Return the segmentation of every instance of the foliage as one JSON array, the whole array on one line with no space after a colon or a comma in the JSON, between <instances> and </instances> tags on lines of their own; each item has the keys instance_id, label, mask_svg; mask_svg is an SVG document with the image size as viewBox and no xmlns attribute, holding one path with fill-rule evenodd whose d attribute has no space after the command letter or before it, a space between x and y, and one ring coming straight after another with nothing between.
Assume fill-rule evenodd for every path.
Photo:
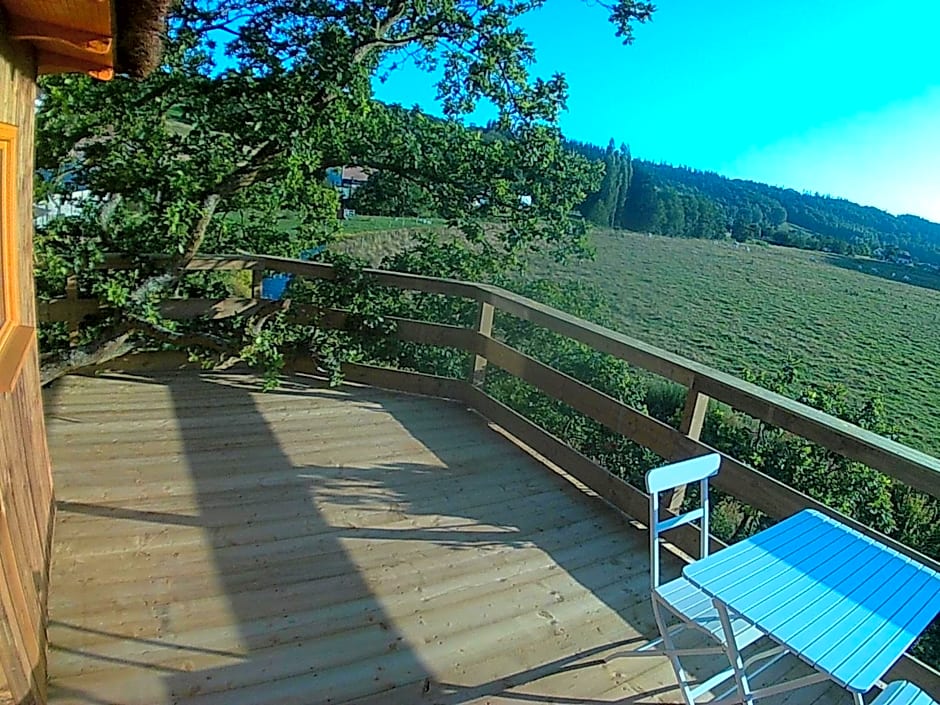
<instances>
[{"instance_id":1,"label":"foliage","mask_svg":"<svg viewBox=\"0 0 940 705\"><path fill-rule=\"evenodd\" d=\"M629 149L624 145L617 151L612 139L604 156L604 176L599 189L587 197L580 209L585 218L596 225L604 227L613 227L621 224L625 213L625 204L632 177L632 163Z\"/></svg>"},{"instance_id":2,"label":"foliage","mask_svg":"<svg viewBox=\"0 0 940 705\"><path fill-rule=\"evenodd\" d=\"M590 144L570 141L565 143L570 150L604 165L604 177L598 190L590 194L580 206L580 210L587 220L601 227L611 227L684 237L709 238L723 238L728 226L727 218L713 200L684 186L661 182L653 177L644 162L633 160L629 149L625 144L615 151L612 139L605 152Z\"/></svg>"},{"instance_id":3,"label":"foliage","mask_svg":"<svg viewBox=\"0 0 940 705\"><path fill-rule=\"evenodd\" d=\"M893 535L897 528L897 510L893 501L894 481L881 473L846 459L836 453L760 421L750 421L719 405L713 405L709 410L703 434L704 441L824 503L886 534ZM848 402L845 388L840 385L810 383L802 381L799 363L792 360L775 374L744 372L746 380L882 435L890 436L893 429L886 422L883 406L877 398L858 404Z\"/></svg>"},{"instance_id":4,"label":"foliage","mask_svg":"<svg viewBox=\"0 0 940 705\"><path fill-rule=\"evenodd\" d=\"M358 214L375 215L395 214L400 217L430 216L436 215L431 198L420 185L387 172L377 172L362 186L353 193L349 200L349 207Z\"/></svg>"},{"instance_id":5,"label":"foliage","mask_svg":"<svg viewBox=\"0 0 940 705\"><path fill-rule=\"evenodd\" d=\"M560 257L584 253L584 224L568 215L597 181L594 166L563 149L555 120L565 101L565 81L561 74L545 79L530 75L535 52L515 20L542 3L451 0L387 0L379 3L309 2L302 0L183 0L173 10L165 64L146 81L97 83L79 76L44 78L38 120L39 199L80 204L80 214L54 217L37 236L40 297L59 296L66 270L80 268L82 293L103 296L114 308L88 328L81 360L107 348L124 350L148 338L160 344L201 347L278 365L280 357L269 349L294 339L288 334L255 340L280 319L272 313L236 324L198 320L185 326L162 319L160 303L186 289L189 296L208 295L196 282L220 292L234 285L224 277L197 277L183 286L179 270L198 253L244 251L287 256L336 239L338 196L324 179L324 169L349 163L371 168L423 192L429 207L459 229L464 242L491 267L511 268L528 249L551 250ZM439 93L447 120L432 119L418 111L379 104L371 98L371 81L409 60L424 68L443 67ZM141 265L109 279L93 268L106 252L164 255L160 267ZM620 0L609 8L617 30L629 41L631 22L648 20L651 5ZM466 128L459 119L483 100L493 105L498 115L498 135ZM75 357L55 334L45 336L48 376L71 368Z\"/></svg>"}]
</instances>

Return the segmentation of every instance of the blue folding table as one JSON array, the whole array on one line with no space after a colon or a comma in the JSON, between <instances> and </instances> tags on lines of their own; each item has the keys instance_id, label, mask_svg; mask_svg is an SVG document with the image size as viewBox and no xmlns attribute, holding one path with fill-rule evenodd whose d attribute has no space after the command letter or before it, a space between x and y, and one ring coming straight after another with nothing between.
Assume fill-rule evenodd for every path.
<instances>
[{"instance_id":1,"label":"blue folding table","mask_svg":"<svg viewBox=\"0 0 940 705\"><path fill-rule=\"evenodd\" d=\"M754 699L831 679L852 693L856 703L863 703L861 695L875 686L940 611L940 573L814 510L805 510L750 538L685 567L684 576L713 599L728 638L728 655L735 671L739 702L751 703ZM750 688L741 655L734 642L730 619L742 617L817 670L816 674L756 690Z\"/></svg>"}]
</instances>

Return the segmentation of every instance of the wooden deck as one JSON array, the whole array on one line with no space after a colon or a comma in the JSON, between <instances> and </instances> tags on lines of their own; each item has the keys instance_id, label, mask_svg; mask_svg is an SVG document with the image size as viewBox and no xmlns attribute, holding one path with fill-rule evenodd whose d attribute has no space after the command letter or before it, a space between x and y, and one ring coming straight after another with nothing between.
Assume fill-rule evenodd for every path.
<instances>
[{"instance_id":1,"label":"wooden deck","mask_svg":"<svg viewBox=\"0 0 940 705\"><path fill-rule=\"evenodd\" d=\"M640 643L656 632L649 606L646 537L598 499L543 465L472 413L452 403L357 387L330 390L298 377L276 393L262 394L246 375L185 373L130 377L66 378L47 391L46 408L58 503L50 595L51 703L172 703L180 705L322 703L680 703L671 669L663 657L602 660L606 655ZM833 690L808 690L776 703L845 703Z\"/></svg>"}]
</instances>

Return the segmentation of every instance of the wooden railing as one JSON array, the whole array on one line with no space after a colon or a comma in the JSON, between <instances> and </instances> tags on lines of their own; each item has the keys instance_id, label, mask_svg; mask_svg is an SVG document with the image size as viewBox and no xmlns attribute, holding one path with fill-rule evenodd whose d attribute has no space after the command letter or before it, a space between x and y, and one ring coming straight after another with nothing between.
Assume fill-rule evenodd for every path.
<instances>
[{"instance_id":1,"label":"wooden railing","mask_svg":"<svg viewBox=\"0 0 940 705\"><path fill-rule=\"evenodd\" d=\"M699 440L708 399L715 399L747 415L790 432L879 471L921 492L940 498L940 460L748 382L495 286L380 270L364 270L378 285L461 298L478 302L475 329L392 317L399 340L457 349L473 355L466 380L363 365L348 365L345 376L350 380L403 391L456 399L467 404L584 484L627 515L642 520L647 514L647 496L485 392L483 386L487 365L493 365L522 380L669 461L716 451ZM500 311L575 340L688 388L680 428L673 427L623 403L493 338L494 312ZM722 467L714 486L771 517L782 518L807 507L820 510L939 571L940 562L833 510L805 494L723 453ZM308 279L333 280L338 275L330 265L273 257L212 256L194 259L186 269L193 271L222 270L251 270L253 298L171 300L162 305L163 313L172 319L223 318L260 310L266 303L259 300L262 272L285 273ZM39 304L39 321L67 321L72 331L82 318L99 310L98 301L78 299L72 286L67 297ZM346 312L294 305L289 314L297 321L315 322L324 327L342 329L347 325ZM894 676L912 678L940 698L940 673L911 658L903 659ZM688 526L675 542L694 556L699 541L694 529ZM132 261L116 257L107 259L102 268L117 270L138 266Z\"/></svg>"}]
</instances>

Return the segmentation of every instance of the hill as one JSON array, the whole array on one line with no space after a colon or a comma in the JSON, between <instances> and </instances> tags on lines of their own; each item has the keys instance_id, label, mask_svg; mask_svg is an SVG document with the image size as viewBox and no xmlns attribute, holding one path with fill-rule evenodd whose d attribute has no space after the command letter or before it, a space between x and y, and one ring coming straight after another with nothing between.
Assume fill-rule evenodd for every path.
<instances>
[{"instance_id":1,"label":"hill","mask_svg":"<svg viewBox=\"0 0 940 705\"><path fill-rule=\"evenodd\" d=\"M593 234L599 256L592 262L561 264L541 262L534 273L559 279L593 283L612 307L619 331L732 373L778 370L798 356L808 379L845 384L852 398L882 397L890 419L901 428L903 441L926 452L940 455L940 416L936 391L940 386L940 339L934 333L940 326L940 292L859 272L852 259L772 246L736 246L731 241L693 241L600 229Z\"/></svg>"},{"instance_id":2,"label":"hill","mask_svg":"<svg viewBox=\"0 0 940 705\"><path fill-rule=\"evenodd\" d=\"M874 257L880 259L940 266L940 225L913 215L895 216L879 209L824 195L805 193L752 181L726 178L716 173L634 159L625 145L616 150L611 142L606 150L590 144L567 142L568 148L588 158L605 164L606 174L598 192L588 196L581 208L582 214L597 225L675 236L712 239L725 237L729 232L738 240L759 239L784 246Z\"/></svg>"}]
</instances>

